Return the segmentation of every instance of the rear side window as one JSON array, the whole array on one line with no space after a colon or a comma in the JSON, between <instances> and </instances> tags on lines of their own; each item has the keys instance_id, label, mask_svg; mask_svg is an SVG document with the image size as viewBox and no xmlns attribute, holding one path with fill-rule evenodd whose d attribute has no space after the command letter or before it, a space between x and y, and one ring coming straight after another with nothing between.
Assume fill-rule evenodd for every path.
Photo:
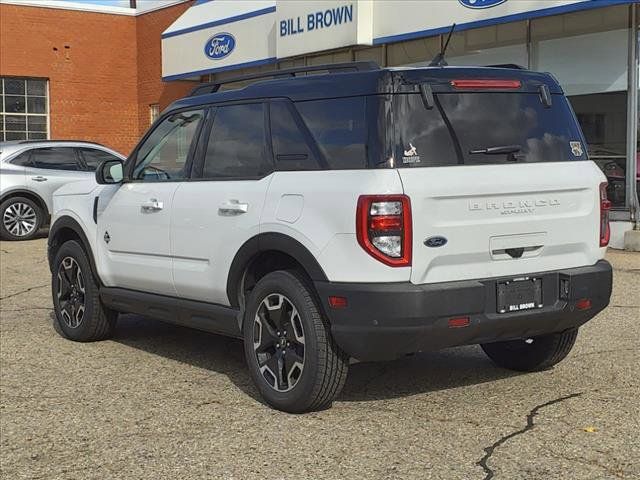
<instances>
[{"instance_id":1,"label":"rear side window","mask_svg":"<svg viewBox=\"0 0 640 480\"><path fill-rule=\"evenodd\" d=\"M19 166L29 166L31 165L30 158L30 151L27 151L20 154L14 158L10 161L11 164Z\"/></svg>"},{"instance_id":2,"label":"rear side window","mask_svg":"<svg viewBox=\"0 0 640 480\"><path fill-rule=\"evenodd\" d=\"M296 103L296 107L328 164L330 169L361 169L367 167L367 135L365 107L365 97L351 97L347 98L328 99L300 102Z\"/></svg>"},{"instance_id":3,"label":"rear side window","mask_svg":"<svg viewBox=\"0 0 640 480\"><path fill-rule=\"evenodd\" d=\"M313 170L319 169L319 165L315 156L311 150L288 104L284 102L273 102L270 106L270 116L272 141L277 170L288 171Z\"/></svg>"},{"instance_id":4,"label":"rear side window","mask_svg":"<svg viewBox=\"0 0 640 480\"><path fill-rule=\"evenodd\" d=\"M581 133L565 97L561 95L553 95L551 107L545 107L537 93L511 93L485 92L480 93L444 93L435 95L435 106L431 109L426 109L419 94L396 95L394 99L395 121L399 144L396 155L399 160L396 165L400 167L413 167L547 162L586 160L586 147Z\"/></svg>"},{"instance_id":5,"label":"rear side window","mask_svg":"<svg viewBox=\"0 0 640 480\"><path fill-rule=\"evenodd\" d=\"M53 147L49 148L42 148L31 150L31 165L35 168L59 170L72 171L80 170L74 149L65 147Z\"/></svg>"},{"instance_id":6,"label":"rear side window","mask_svg":"<svg viewBox=\"0 0 640 480\"><path fill-rule=\"evenodd\" d=\"M99 164L104 161L111 160L120 160L119 158L112 154L102 150L89 148L78 148L81 154L85 164L88 170L95 171Z\"/></svg>"},{"instance_id":7,"label":"rear side window","mask_svg":"<svg viewBox=\"0 0 640 480\"><path fill-rule=\"evenodd\" d=\"M203 169L203 178L247 178L264 176L272 170L272 165L268 159L266 147L264 104L259 103L246 104L217 107L208 142Z\"/></svg>"}]
</instances>

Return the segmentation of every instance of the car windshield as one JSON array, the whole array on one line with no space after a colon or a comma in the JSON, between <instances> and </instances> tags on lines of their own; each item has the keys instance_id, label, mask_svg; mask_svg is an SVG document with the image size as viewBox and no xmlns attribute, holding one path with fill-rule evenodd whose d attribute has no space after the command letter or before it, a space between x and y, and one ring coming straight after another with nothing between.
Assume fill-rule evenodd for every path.
<instances>
[{"instance_id":1,"label":"car windshield","mask_svg":"<svg viewBox=\"0 0 640 480\"><path fill-rule=\"evenodd\" d=\"M587 153L582 134L565 97L561 95L553 95L551 106L545 106L537 93L523 93L484 92L480 93L442 93L435 95L433 109L426 108L419 94L396 95L394 101L396 132L398 138L397 167L413 167L548 162L587 160Z\"/></svg>"}]
</instances>

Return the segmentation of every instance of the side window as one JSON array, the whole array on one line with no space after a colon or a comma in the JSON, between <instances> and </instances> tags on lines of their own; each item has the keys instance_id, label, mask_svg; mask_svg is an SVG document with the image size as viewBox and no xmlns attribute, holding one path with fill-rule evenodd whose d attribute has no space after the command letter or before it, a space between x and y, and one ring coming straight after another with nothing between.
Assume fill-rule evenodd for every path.
<instances>
[{"instance_id":1,"label":"side window","mask_svg":"<svg viewBox=\"0 0 640 480\"><path fill-rule=\"evenodd\" d=\"M74 149L69 147L51 147L47 148L39 148L31 151L31 165L35 168L59 170L72 171L76 171L81 169L78 163Z\"/></svg>"},{"instance_id":2,"label":"side window","mask_svg":"<svg viewBox=\"0 0 640 480\"><path fill-rule=\"evenodd\" d=\"M101 150L92 148L88 148L80 148L78 149L81 154L83 160L88 170L95 171L99 164L104 161L111 160L120 160L120 158L108 152Z\"/></svg>"},{"instance_id":3,"label":"side window","mask_svg":"<svg viewBox=\"0 0 640 480\"><path fill-rule=\"evenodd\" d=\"M328 99L301 102L297 102L295 105L313 136L320 150L325 157L331 169L361 169L367 167L367 135L365 105L365 97L351 97L347 98Z\"/></svg>"},{"instance_id":4,"label":"side window","mask_svg":"<svg viewBox=\"0 0 640 480\"><path fill-rule=\"evenodd\" d=\"M31 166L30 155L31 155L31 151L27 151L18 155L11 160L10 163L14 165L21 166Z\"/></svg>"},{"instance_id":5,"label":"side window","mask_svg":"<svg viewBox=\"0 0 640 480\"><path fill-rule=\"evenodd\" d=\"M132 177L137 180L152 181L172 181L184 179L187 174L185 168L191 146L199 126L204 116L204 110L196 110L176 113L164 119L147 138L137 151Z\"/></svg>"},{"instance_id":6,"label":"side window","mask_svg":"<svg viewBox=\"0 0 640 480\"><path fill-rule=\"evenodd\" d=\"M290 109L286 103L278 101L270 103L270 116L272 140L273 149L276 162L276 169L283 171L317 170L319 167L317 160L308 145Z\"/></svg>"},{"instance_id":7,"label":"side window","mask_svg":"<svg viewBox=\"0 0 640 480\"><path fill-rule=\"evenodd\" d=\"M272 165L268 159L266 150L264 105L259 103L246 104L218 107L216 111L208 142L203 169L203 178L256 177L264 176L272 170Z\"/></svg>"}]
</instances>

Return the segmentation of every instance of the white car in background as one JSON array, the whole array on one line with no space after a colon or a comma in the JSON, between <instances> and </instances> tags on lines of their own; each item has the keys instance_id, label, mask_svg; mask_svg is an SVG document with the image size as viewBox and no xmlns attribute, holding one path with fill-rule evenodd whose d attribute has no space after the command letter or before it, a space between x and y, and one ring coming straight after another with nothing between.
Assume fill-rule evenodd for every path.
<instances>
[{"instance_id":1,"label":"white car in background","mask_svg":"<svg viewBox=\"0 0 640 480\"><path fill-rule=\"evenodd\" d=\"M99 144L79 141L48 141L20 141L0 142L0 237L4 240L24 240L33 238L41 227L48 224L52 209L52 197L55 190L70 182L94 178L95 169L104 160L123 160L125 157L117 152Z\"/></svg>"}]
</instances>

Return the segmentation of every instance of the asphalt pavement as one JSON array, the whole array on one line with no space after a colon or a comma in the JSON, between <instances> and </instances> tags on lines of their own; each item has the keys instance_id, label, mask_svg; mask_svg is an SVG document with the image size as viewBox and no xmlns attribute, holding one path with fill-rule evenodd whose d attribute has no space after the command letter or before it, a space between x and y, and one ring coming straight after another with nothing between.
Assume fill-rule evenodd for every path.
<instances>
[{"instance_id":1,"label":"asphalt pavement","mask_svg":"<svg viewBox=\"0 0 640 480\"><path fill-rule=\"evenodd\" d=\"M569 357L550 371L522 375L495 367L476 346L422 354L387 363L361 363L352 365L345 389L331 409L304 415L288 415L263 405L246 371L241 342L129 315L121 317L113 340L80 345L61 338L53 329L50 277L46 260L46 239L23 242L0 242L0 476L4 479L342 479L640 479L640 254L609 251L608 258L615 267L612 304L583 328Z\"/></svg>"}]
</instances>

